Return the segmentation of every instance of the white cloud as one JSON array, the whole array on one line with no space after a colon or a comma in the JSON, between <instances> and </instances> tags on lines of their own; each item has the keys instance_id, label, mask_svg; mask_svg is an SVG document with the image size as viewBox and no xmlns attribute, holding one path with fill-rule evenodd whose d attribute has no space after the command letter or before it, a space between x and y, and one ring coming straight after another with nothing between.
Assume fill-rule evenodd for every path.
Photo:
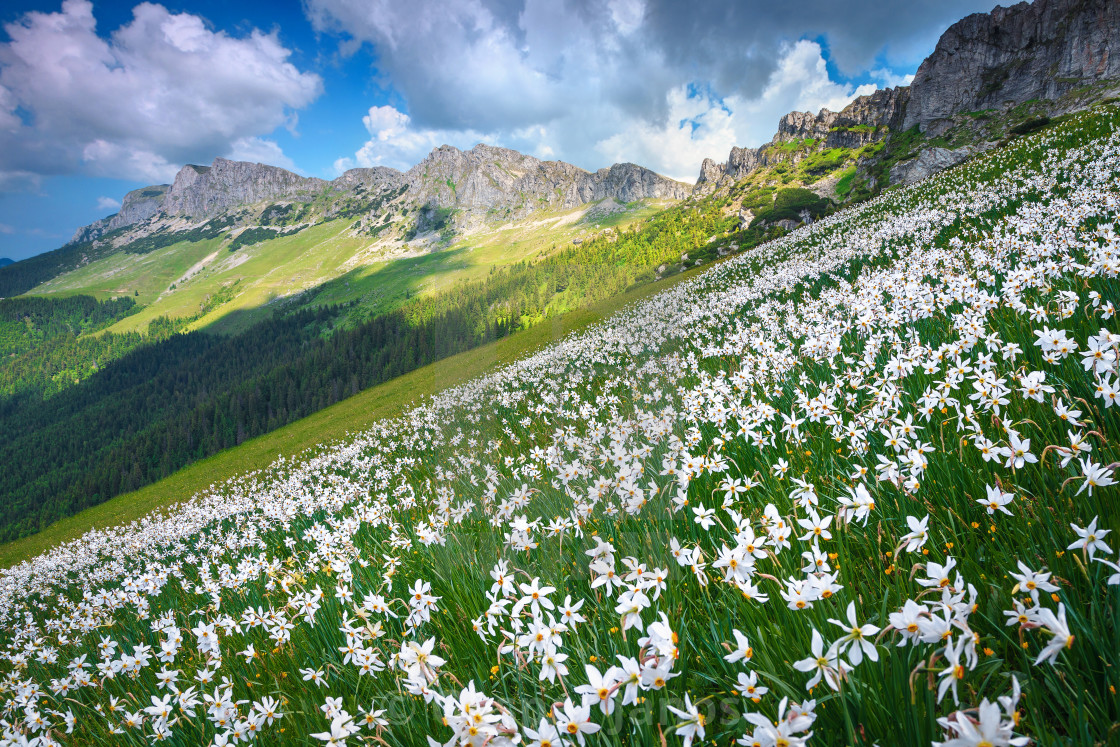
<instances>
[{"instance_id":1,"label":"white cloud","mask_svg":"<svg viewBox=\"0 0 1120 747\"><path fill-rule=\"evenodd\" d=\"M544 123L518 128L496 129L490 132L416 127L408 115L391 106L373 106L362 120L370 138L354 156L337 160L334 167L338 173L352 167L385 165L404 170L419 161L434 147L446 143L465 149L478 142L504 145L544 158L563 158L590 169L628 160L682 181L693 182L705 157L722 160L733 146L757 146L771 139L781 117L789 111L841 110L856 96L874 92L875 85L855 87L831 81L818 43L803 41L782 48L776 66L758 97L751 98L733 96L722 98L698 86L681 85L667 91L664 119L634 117L609 102L557 116Z\"/></svg>"},{"instance_id":2,"label":"white cloud","mask_svg":"<svg viewBox=\"0 0 1120 747\"><path fill-rule=\"evenodd\" d=\"M334 169L337 174L355 167L387 166L401 170L406 170L423 158L426 154L439 145L448 144L463 148L471 147L475 143L496 141L498 134L491 137L472 131L459 131L428 129L415 129L410 126L411 118L404 113L388 105L371 107L361 121L371 138L352 156L335 160Z\"/></svg>"},{"instance_id":3,"label":"white cloud","mask_svg":"<svg viewBox=\"0 0 1120 747\"><path fill-rule=\"evenodd\" d=\"M121 177L154 183L171 182L179 168L179 164L171 162L161 155L138 144L117 142L103 139L95 139L82 146L80 159L88 173L99 176L114 177Z\"/></svg>"},{"instance_id":4,"label":"white cloud","mask_svg":"<svg viewBox=\"0 0 1120 747\"><path fill-rule=\"evenodd\" d=\"M162 6L145 2L133 8L133 19L104 39L97 32L92 4L86 0L66 0L58 13L32 12L5 26L10 41L0 45L0 170L40 174L85 172L100 175L165 182L180 163L211 160L216 154L238 152L267 153L272 160L284 160L275 143L259 137L294 122L293 112L318 97L323 86L318 75L302 72L288 61L289 53L274 32L267 34L255 29L240 39L210 28L197 15L172 13ZM26 124L16 110L26 112Z\"/></svg>"},{"instance_id":5,"label":"white cloud","mask_svg":"<svg viewBox=\"0 0 1120 747\"><path fill-rule=\"evenodd\" d=\"M225 157L231 160L247 161L275 166L295 171L296 167L293 161L283 153L282 149L274 140L257 137L245 137L234 141Z\"/></svg>"},{"instance_id":6,"label":"white cloud","mask_svg":"<svg viewBox=\"0 0 1120 747\"><path fill-rule=\"evenodd\" d=\"M15 233L15 229L11 226L7 224L0 223L0 234L7 234L9 235Z\"/></svg>"},{"instance_id":7,"label":"white cloud","mask_svg":"<svg viewBox=\"0 0 1120 747\"><path fill-rule=\"evenodd\" d=\"M871 78L879 82L884 87L909 86L915 76L912 74L900 75L889 69L885 68L877 68L869 72Z\"/></svg>"},{"instance_id":8,"label":"white cloud","mask_svg":"<svg viewBox=\"0 0 1120 747\"><path fill-rule=\"evenodd\" d=\"M877 86L867 85L858 88L837 83L830 79L819 45L814 42L800 41L781 50L777 66L759 96L754 98L735 96L719 99L709 92L681 87L669 92L669 116L663 124L631 120L622 130L599 142L596 147L607 159L635 161L674 178L691 182L696 178L701 161L707 156L721 161L733 146L757 146L771 139L782 116L791 111L818 111L824 107L838 112L855 97L873 92Z\"/></svg>"},{"instance_id":9,"label":"white cloud","mask_svg":"<svg viewBox=\"0 0 1120 747\"><path fill-rule=\"evenodd\" d=\"M0 193L9 192L30 192L37 193L41 192L42 179L40 175L24 170L6 170L0 167Z\"/></svg>"},{"instance_id":10,"label":"white cloud","mask_svg":"<svg viewBox=\"0 0 1120 747\"><path fill-rule=\"evenodd\" d=\"M853 96L874 91L874 84L857 87L831 79L819 38L828 41L828 60L847 73L891 87L908 81L889 67L923 45L927 53L932 46L931 27L942 28L968 10L981 9L994 0L893 1L896 8L840 5L831 0L805 0L803 12L791 13L781 4L669 2L665 0L611 0L602 4L573 0L306 0L306 12L316 30L340 35L344 54L368 42L377 58L378 84L400 96L393 106L373 107L363 120L370 137L358 152L334 163L339 170L358 165L388 165L405 169L442 142L466 148L480 140L593 169L626 159L684 180L694 180L703 157L724 158L732 146L756 146L770 139L781 116L791 110L841 109Z\"/></svg>"},{"instance_id":11,"label":"white cloud","mask_svg":"<svg viewBox=\"0 0 1120 747\"><path fill-rule=\"evenodd\" d=\"M108 210L115 211L119 210L121 206L121 202L113 198L106 196L102 196L98 198L97 207L100 210Z\"/></svg>"},{"instance_id":12,"label":"white cloud","mask_svg":"<svg viewBox=\"0 0 1120 747\"><path fill-rule=\"evenodd\" d=\"M735 97L731 99L731 106L739 116L737 132L740 140L739 144L756 146L770 139L776 129L778 121L785 113L793 111L809 111L815 113L822 108L838 111L844 108L855 96L871 94L878 87L873 84L855 87L834 82L830 79L820 46L816 42L801 41L784 49L774 72L759 97L746 100Z\"/></svg>"},{"instance_id":13,"label":"white cloud","mask_svg":"<svg viewBox=\"0 0 1120 747\"><path fill-rule=\"evenodd\" d=\"M691 96L685 86L669 92L669 118L663 123L634 120L626 123L622 130L596 143L596 148L609 163L627 161L637 163L679 180L692 182L695 178L704 157L719 157L737 143L735 113L708 96L694 92Z\"/></svg>"}]
</instances>

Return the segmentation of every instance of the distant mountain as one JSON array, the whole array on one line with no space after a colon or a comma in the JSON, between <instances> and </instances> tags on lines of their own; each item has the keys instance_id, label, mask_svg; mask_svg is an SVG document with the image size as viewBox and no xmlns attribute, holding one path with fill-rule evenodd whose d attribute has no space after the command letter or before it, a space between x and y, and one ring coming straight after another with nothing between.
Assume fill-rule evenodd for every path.
<instances>
[{"instance_id":1,"label":"distant mountain","mask_svg":"<svg viewBox=\"0 0 1120 747\"><path fill-rule=\"evenodd\" d=\"M423 211L410 228L424 229L425 216L439 209L454 211L451 221L461 227L488 222L520 219L542 209L567 209L608 197L624 203L648 198L683 199L691 193L690 187L633 164L616 164L592 174L562 161L543 161L512 150L480 144L466 152L447 145L434 149L426 158L405 173L385 167L352 169L333 181L304 177L277 167L217 158L210 166L188 165L180 170L172 185L157 185L130 192L124 198L120 212L77 230L70 243L89 242L129 227L128 241L165 230L237 212L229 221L231 227L253 224L269 203L299 203L309 207L301 210L305 223L331 219L343 213L359 219L359 224L379 223L390 204L396 210Z\"/></svg>"},{"instance_id":2,"label":"distant mountain","mask_svg":"<svg viewBox=\"0 0 1120 747\"><path fill-rule=\"evenodd\" d=\"M9 258L0 258L0 267L6 266L14 263L14 261Z\"/></svg>"},{"instance_id":3,"label":"distant mountain","mask_svg":"<svg viewBox=\"0 0 1120 747\"><path fill-rule=\"evenodd\" d=\"M178 242L220 237L231 250L340 219L351 221L341 236L365 241L369 252L391 257L449 245L452 238L488 230L544 212L570 210L593 202L630 203L645 200L681 200L691 195L692 187L628 162L591 173L562 161L545 161L508 149L480 144L465 152L447 145L436 148L418 164L404 173L387 167L353 169L330 181L305 177L274 166L216 158L210 166L184 165L171 185L152 185L125 194L120 212L78 229L68 244L0 271L0 298L19 295L57 277L117 253L144 254ZM351 267L335 267L340 275Z\"/></svg>"}]
</instances>

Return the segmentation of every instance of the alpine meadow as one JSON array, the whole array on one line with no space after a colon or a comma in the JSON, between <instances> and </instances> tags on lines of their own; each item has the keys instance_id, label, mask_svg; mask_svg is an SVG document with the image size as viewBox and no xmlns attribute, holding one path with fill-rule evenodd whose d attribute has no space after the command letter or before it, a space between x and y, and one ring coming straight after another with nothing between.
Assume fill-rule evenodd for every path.
<instances>
[{"instance_id":1,"label":"alpine meadow","mask_svg":"<svg viewBox=\"0 0 1120 747\"><path fill-rule=\"evenodd\" d=\"M667 1L556 6L543 21L530 1L511 18L495 4L306 2L298 11L251 10L239 21L142 4L97 32L90 2L66 0L60 12L20 9L0 44L0 138L23 156L0 156L0 173L66 192L106 177L133 181L114 214L80 227L64 246L0 265L0 633L0 747L305 745L468 746L1016 747L1120 744L1120 175L1120 5L1112 0L899 4L897 22L855 1L794 33L767 11L714 3L701 34ZM68 177L53 96L33 85L27 44L63 31L113 61L105 79L160 91L174 76L146 81L136 60L190 70L203 55L245 108L275 99L277 115L222 151L217 134L175 144L94 129ZM696 158L692 185L674 177L676 156L591 170L548 157L599 129L544 108L533 86L565 103L576 52L594 39L596 61L643 60L651 73L709 77L686 88L692 114L662 133L652 115L595 142L637 155L656 131L664 148L692 149L773 99L787 77L802 97L833 85L837 104L781 114L771 140L740 133L725 162ZM370 139L350 158L296 174L279 145L313 164L314 149L285 140L325 116L316 100L371 66L385 99L362 119ZM760 73L730 48L720 69L708 42L764 45L793 34ZM728 70L761 77L763 93L717 93ZM580 96L624 97L606 66ZM843 72L868 44L873 83ZM784 68L808 48L815 83ZM270 13L307 36L259 31ZM278 166L225 157L251 146ZM250 79L235 77L229 58L256 66ZM481 136L504 145L431 145ZM636 81L632 101L595 112L638 111ZM458 72L500 77L494 89ZM210 167L187 162L210 148ZM926 55L906 64L906 43Z\"/></svg>"}]
</instances>

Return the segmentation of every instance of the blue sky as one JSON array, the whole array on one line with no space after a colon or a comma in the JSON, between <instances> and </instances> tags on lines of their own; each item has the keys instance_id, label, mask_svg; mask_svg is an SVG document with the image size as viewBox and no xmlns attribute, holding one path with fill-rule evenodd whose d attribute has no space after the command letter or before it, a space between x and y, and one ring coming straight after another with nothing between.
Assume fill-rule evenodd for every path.
<instances>
[{"instance_id":1,"label":"blue sky","mask_svg":"<svg viewBox=\"0 0 1120 747\"><path fill-rule=\"evenodd\" d=\"M870 2L802 0L795 11L780 3L655 0L319 0L243 3L197 0L173 3L8 0L0 12L0 254L19 260L64 244L77 228L113 212L126 191L149 184L170 182L183 163L208 163L218 156L265 162L328 179L351 167L383 165L406 169L443 142L466 148L483 141L593 169L628 160L690 182L706 155L722 161L731 146L755 146L769 139L785 111L840 108L856 95L906 81L948 25L969 12L987 12L993 0L901 0Z\"/></svg>"}]
</instances>

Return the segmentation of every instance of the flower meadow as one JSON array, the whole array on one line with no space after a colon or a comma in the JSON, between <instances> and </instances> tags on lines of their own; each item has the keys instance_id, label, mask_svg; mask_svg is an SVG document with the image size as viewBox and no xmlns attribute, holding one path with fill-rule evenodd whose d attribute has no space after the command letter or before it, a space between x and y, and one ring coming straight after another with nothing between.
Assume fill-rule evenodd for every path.
<instances>
[{"instance_id":1,"label":"flower meadow","mask_svg":"<svg viewBox=\"0 0 1120 747\"><path fill-rule=\"evenodd\" d=\"M1114 473L1120 459L1120 331L1115 318L1120 264L1120 107L1083 112L910 188L896 190L740 254L599 324L354 437L224 484L165 513L113 531L96 532L6 572L0 580L0 744L5 745L583 745L935 745L1114 744L1120 741L1120 511Z\"/></svg>"}]
</instances>

